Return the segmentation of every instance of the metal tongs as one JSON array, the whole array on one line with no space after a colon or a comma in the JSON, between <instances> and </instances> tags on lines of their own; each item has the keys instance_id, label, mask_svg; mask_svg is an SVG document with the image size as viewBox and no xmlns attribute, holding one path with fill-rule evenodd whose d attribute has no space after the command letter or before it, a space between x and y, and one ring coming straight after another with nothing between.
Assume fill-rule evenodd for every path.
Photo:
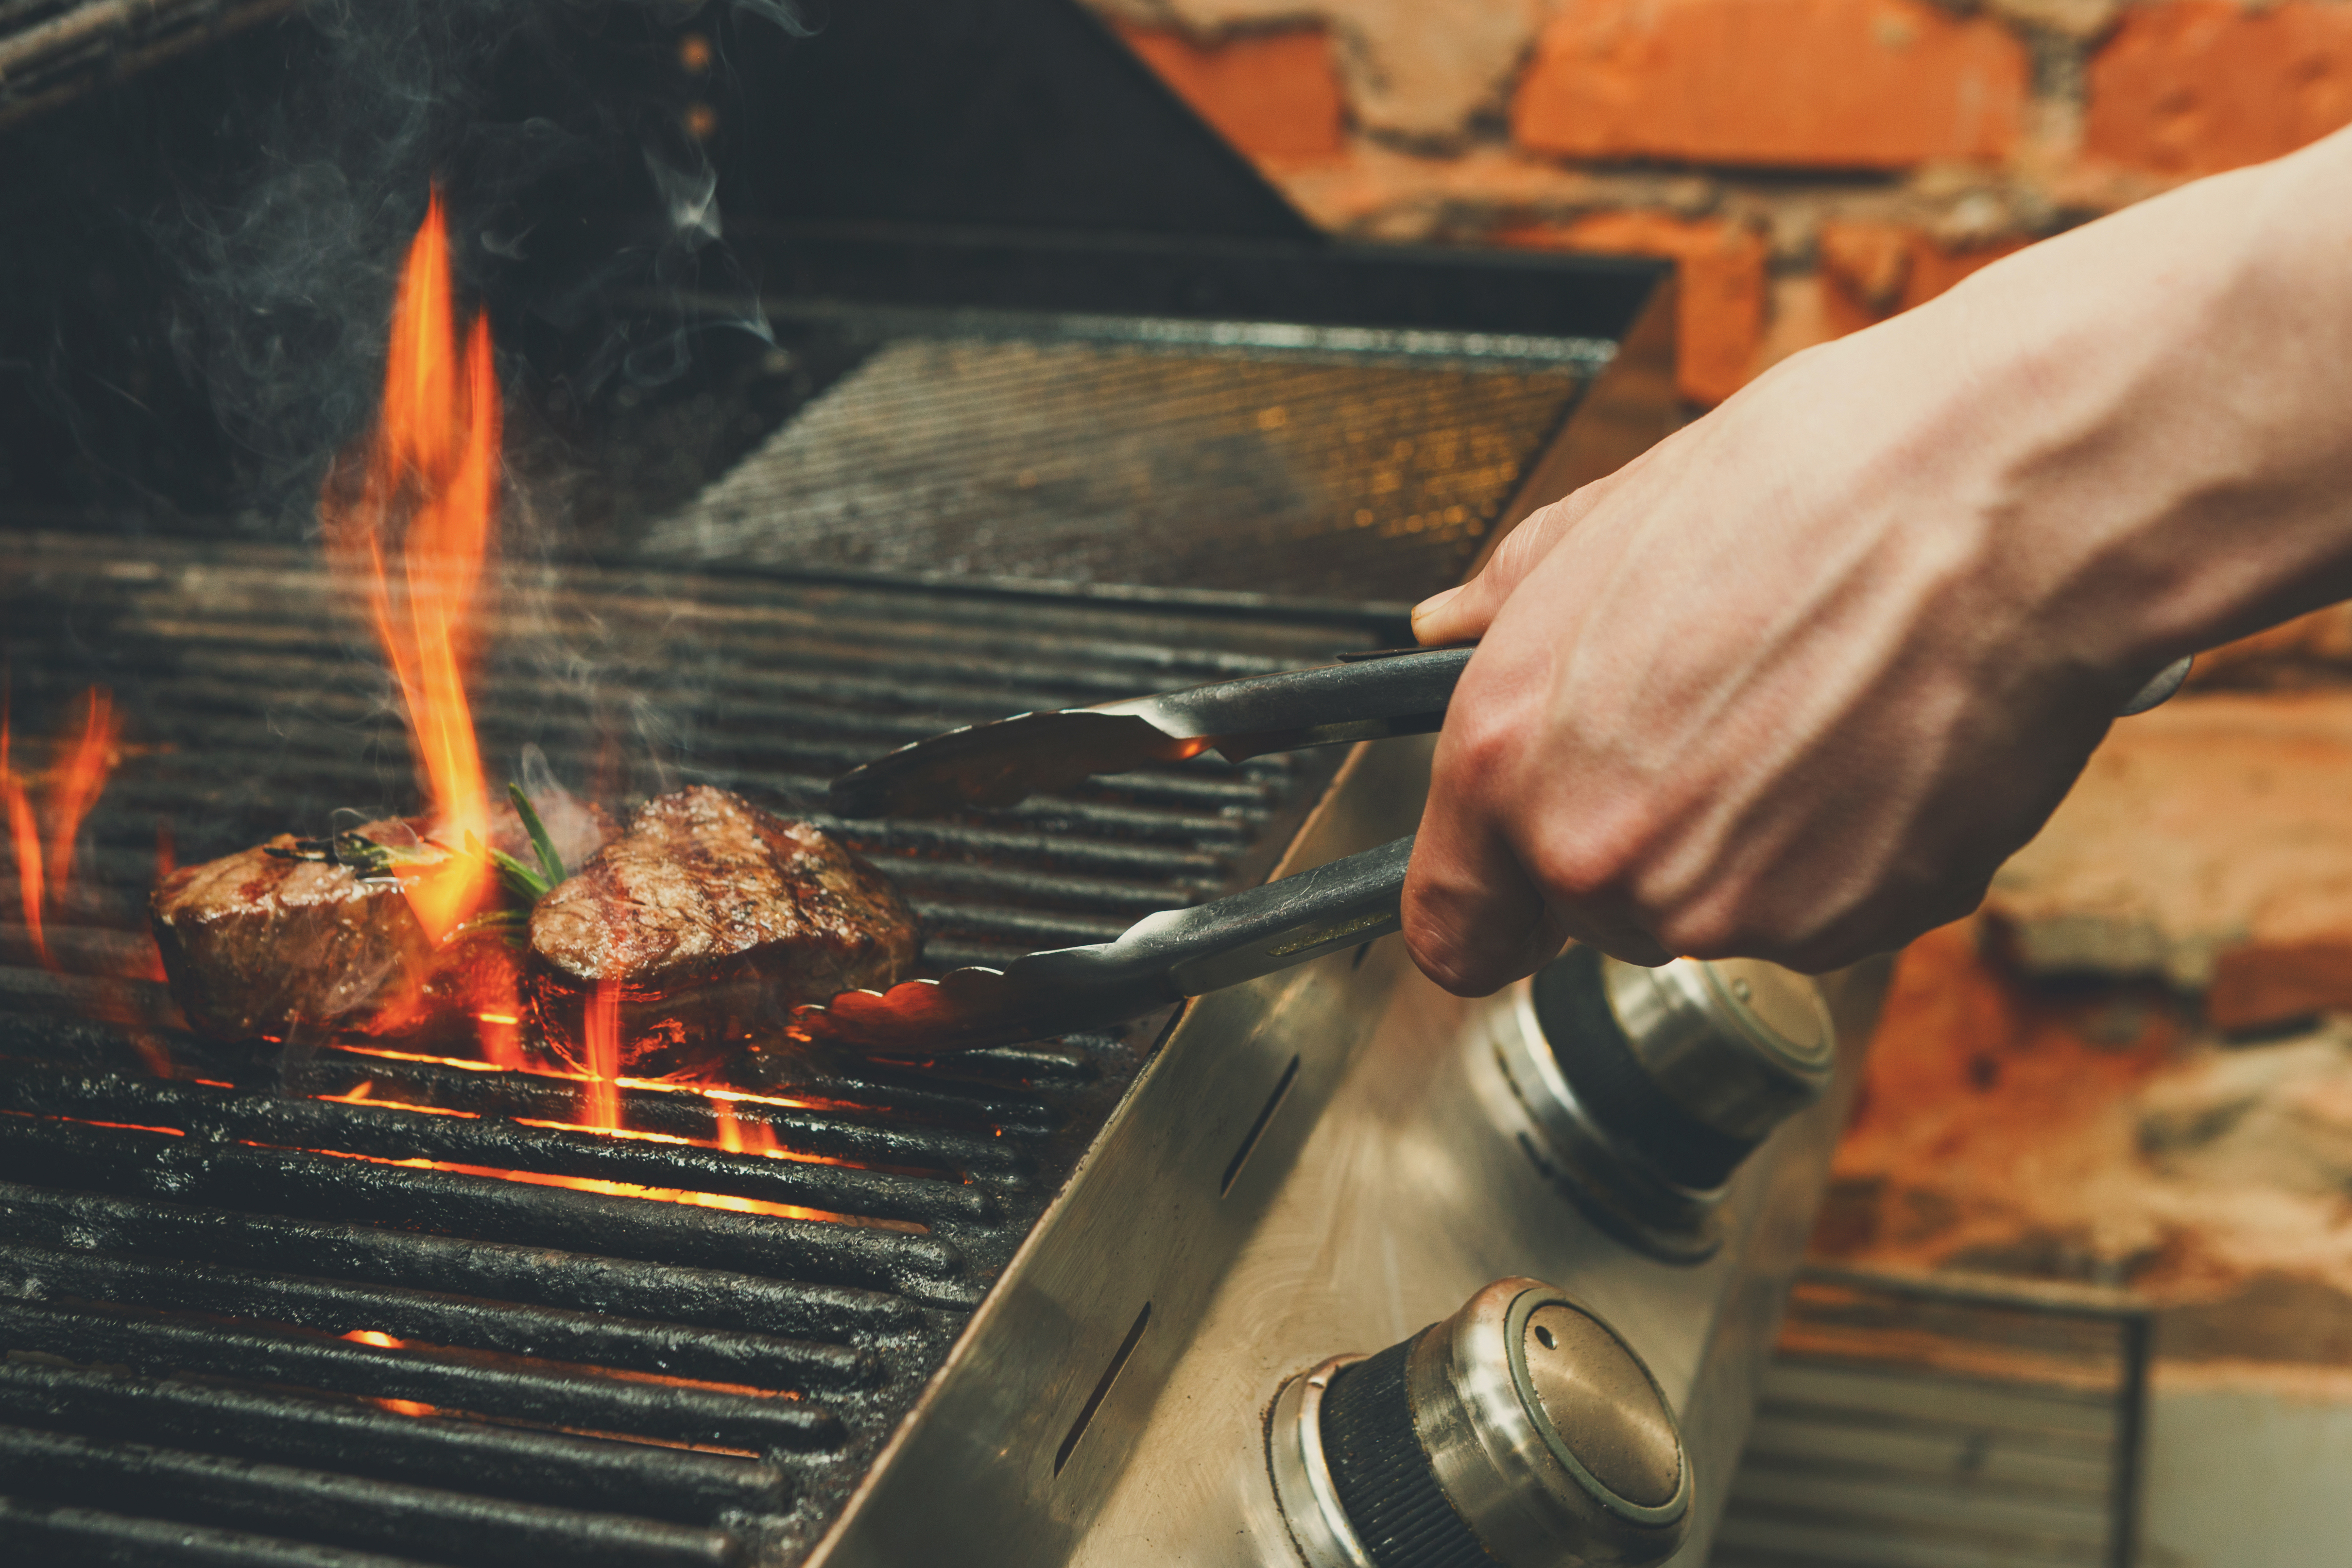
<instances>
[{"instance_id":1,"label":"metal tongs","mask_svg":"<svg viewBox=\"0 0 2352 1568\"><path fill-rule=\"evenodd\" d=\"M1312 870L1194 906L1149 915L1110 942L1028 954L1000 968L971 967L795 1009L789 1030L799 1038L869 1051L930 1055L1108 1028L1186 998L1266 975L1400 929L1401 899L1414 838L1411 834ZM1033 794L1066 789L1092 777L1217 751L1230 761L1311 746L1428 733L1440 728L1454 688L1474 649L1466 646L1350 655L1333 664L1222 683L1087 708L1035 712L961 728L917 742L844 774L829 787L832 809L852 819L1012 805ZM2190 661L2183 658L2149 683L2118 714L2141 713L2170 697L2187 677Z\"/></svg>"}]
</instances>

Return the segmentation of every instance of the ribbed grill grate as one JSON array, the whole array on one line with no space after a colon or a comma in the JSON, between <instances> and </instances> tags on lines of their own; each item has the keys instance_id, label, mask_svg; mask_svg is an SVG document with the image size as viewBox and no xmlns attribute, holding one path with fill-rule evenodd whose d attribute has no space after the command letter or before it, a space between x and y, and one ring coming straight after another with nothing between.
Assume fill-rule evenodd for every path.
<instances>
[{"instance_id":1,"label":"ribbed grill grate","mask_svg":"<svg viewBox=\"0 0 2352 1568\"><path fill-rule=\"evenodd\" d=\"M1585 382L1577 367L1465 367L1096 343L910 340L887 342L700 496L647 533L646 549L663 559L732 559L924 571L960 570L1068 580L1127 580L1146 554L1156 580L1211 589L1415 601L1459 579Z\"/></svg>"},{"instance_id":2,"label":"ribbed grill grate","mask_svg":"<svg viewBox=\"0 0 2352 1568\"><path fill-rule=\"evenodd\" d=\"M85 831L76 886L47 911L49 967L39 964L12 879L0 893L0 1531L26 1561L655 1564L793 1561L816 1539L1149 1052L1149 1035L1076 1038L926 1062L778 1058L724 1102L690 1084L624 1082L621 1137L576 1126L582 1083L361 1041L222 1047L183 1033L153 972L141 910L162 839L183 862L415 802L403 735L364 640L311 557L263 549L0 536L0 632L10 664L20 773L91 682L110 685L123 713L124 755ZM1378 636L1368 623L1198 613L880 587L583 570L509 573L476 711L494 771L535 744L573 789L614 803L691 780L726 783L782 810L813 815L838 768L948 724L1289 666ZM967 820L831 824L909 890L934 968L1103 936L1146 913L1260 878L1336 758L1189 764Z\"/></svg>"}]
</instances>

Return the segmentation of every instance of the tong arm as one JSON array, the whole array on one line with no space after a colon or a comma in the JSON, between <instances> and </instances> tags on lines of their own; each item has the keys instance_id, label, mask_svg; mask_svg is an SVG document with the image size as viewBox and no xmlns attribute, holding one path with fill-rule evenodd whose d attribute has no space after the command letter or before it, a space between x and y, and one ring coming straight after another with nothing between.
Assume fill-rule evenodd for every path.
<instances>
[{"instance_id":1,"label":"tong arm","mask_svg":"<svg viewBox=\"0 0 2352 1568\"><path fill-rule=\"evenodd\" d=\"M1014 960L1003 970L967 967L938 979L905 982L884 992L853 991L795 1011L791 1030L803 1038L868 1051L922 1053L967 1050L1110 1027L1181 999L1255 978L1400 929L1401 896L1414 839L1410 835L1320 867L1190 908L1150 914L1109 943L1034 953Z\"/></svg>"},{"instance_id":2,"label":"tong arm","mask_svg":"<svg viewBox=\"0 0 2352 1568\"><path fill-rule=\"evenodd\" d=\"M1168 737L1205 739L1231 762L1290 747L1428 733L1440 727L1455 685L1475 648L1464 646L1430 650L1407 650L1326 665L1220 683L1100 706L1088 712L1142 717Z\"/></svg>"}]
</instances>

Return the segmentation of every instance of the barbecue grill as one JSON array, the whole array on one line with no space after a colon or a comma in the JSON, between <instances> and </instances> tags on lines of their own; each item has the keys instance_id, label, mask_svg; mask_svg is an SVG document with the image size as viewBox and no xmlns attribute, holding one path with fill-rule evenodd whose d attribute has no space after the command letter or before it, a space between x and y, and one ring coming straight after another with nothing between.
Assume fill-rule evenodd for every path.
<instances>
[{"instance_id":1,"label":"barbecue grill","mask_svg":"<svg viewBox=\"0 0 2352 1568\"><path fill-rule=\"evenodd\" d=\"M1394 1343L1501 1275L1549 1279L1611 1321L1674 1412L1696 1490L1681 1563L1702 1559L1875 997L1869 973L1828 987L1844 1071L1732 1176L1660 1177L1564 1044L1556 1084L1535 992L1459 1004L1415 977L1395 942L1371 943L1107 1033L931 1058L863 1059L769 1041L729 1084L623 1080L616 1134L583 1124L584 1080L345 1038L219 1044L181 1030L144 936L143 895L162 867L414 807L412 759L387 676L316 551L210 513L223 473L167 384L133 406L76 404L70 377L20 407L0 532L0 610L20 771L92 683L114 692L123 755L84 829L76 877L34 933L16 882L0 897L0 1531L31 1560L331 1564L1291 1561L1304 1517L1268 1481L1277 1395L1320 1361ZM1454 578L1526 512L1624 460L1671 425L1669 288L1649 265L1353 248L1324 242L1081 13L1038 0L914 6L876 0L810 40L745 42L728 232L762 267L773 340L597 427L615 504L581 521L587 547L505 564L474 695L484 756L616 805L690 782L719 784L836 832L908 894L931 972L1077 942L1410 831L1426 778L1426 741L1153 768L1003 810L869 822L824 813L833 775L944 727L1273 671L1408 641L1404 605ZM152 124L300 48L296 16L26 123L31 150L142 128L120 180L145 181ZM629 475L690 406L729 431L687 484ZM152 352L133 311L101 362Z\"/></svg>"}]
</instances>

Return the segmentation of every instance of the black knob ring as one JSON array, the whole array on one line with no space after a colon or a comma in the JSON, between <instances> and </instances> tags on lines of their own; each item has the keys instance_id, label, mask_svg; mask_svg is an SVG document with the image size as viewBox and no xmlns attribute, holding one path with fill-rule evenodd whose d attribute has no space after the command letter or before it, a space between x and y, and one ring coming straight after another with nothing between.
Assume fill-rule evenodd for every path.
<instances>
[{"instance_id":1,"label":"black knob ring","mask_svg":"<svg viewBox=\"0 0 2352 1568\"><path fill-rule=\"evenodd\" d=\"M1307 1568L1530 1568L1571 1559L1591 1568L1648 1568L1673 1555L1686 1537L1694 1481L1669 1401L1641 1357L1597 1314L1540 1281L1514 1277L1488 1284L1452 1316L1370 1357L1338 1356L1285 1385L1270 1412L1267 1458L1276 1499Z\"/></svg>"},{"instance_id":2,"label":"black knob ring","mask_svg":"<svg viewBox=\"0 0 2352 1568\"><path fill-rule=\"evenodd\" d=\"M1691 1265L1712 1256L1721 1244L1720 1206L1734 1172L1780 1123L1820 1100L1832 1082L1837 1058L1834 1024L1815 984L1767 965L1682 959L1657 970L1641 970L1580 946L1512 989L1474 1039L1526 1117L1517 1140L1539 1172L1599 1228L1661 1261Z\"/></svg>"},{"instance_id":3,"label":"black knob ring","mask_svg":"<svg viewBox=\"0 0 2352 1568\"><path fill-rule=\"evenodd\" d=\"M1340 1500L1325 1452L1322 1432L1325 1400L1334 1376L1367 1358L1355 1354L1336 1356L1283 1385L1269 1416L1268 1462L1276 1500L1307 1568L1376 1568L1360 1542Z\"/></svg>"}]
</instances>

